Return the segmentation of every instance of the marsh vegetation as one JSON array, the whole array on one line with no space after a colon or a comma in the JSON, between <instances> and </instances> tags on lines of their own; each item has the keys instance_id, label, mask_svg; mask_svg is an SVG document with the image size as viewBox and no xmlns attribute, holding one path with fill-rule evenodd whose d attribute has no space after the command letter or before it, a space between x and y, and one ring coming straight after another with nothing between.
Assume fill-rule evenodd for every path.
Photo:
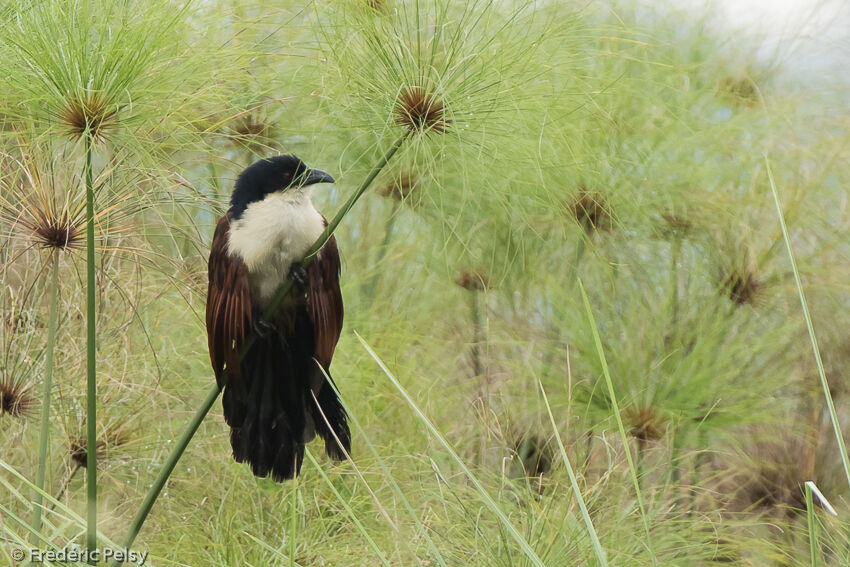
<instances>
[{"instance_id":1,"label":"marsh vegetation","mask_svg":"<svg viewBox=\"0 0 850 567\"><path fill-rule=\"evenodd\" d=\"M847 565L850 561L850 473L843 440L850 431L850 269L850 121L845 92L791 81L780 66L715 33L700 16L618 2L602 4L473 0L209 1L31 0L0 3L0 442L0 559L17 566L16 550L134 546L154 565L449 566L672 565ZM288 152L333 174L338 184L316 189L313 200L328 219L337 219L346 315L332 370L351 418L353 460L335 465L309 445L301 477L285 485L257 478L233 460L208 358L203 316L210 240L238 173L258 158ZM839 515L805 493L812 480Z\"/></svg>"}]
</instances>

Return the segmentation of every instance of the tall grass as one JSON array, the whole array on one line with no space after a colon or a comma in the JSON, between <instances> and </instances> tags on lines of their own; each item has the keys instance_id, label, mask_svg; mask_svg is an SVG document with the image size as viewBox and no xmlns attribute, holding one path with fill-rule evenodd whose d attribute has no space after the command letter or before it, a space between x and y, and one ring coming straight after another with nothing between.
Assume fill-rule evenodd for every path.
<instances>
[{"instance_id":1,"label":"tall grass","mask_svg":"<svg viewBox=\"0 0 850 567\"><path fill-rule=\"evenodd\" d=\"M817 366L817 370L829 416L848 486L850 489L850 460L845 443L841 426L831 394L807 302L805 296L801 279L792 250L790 239L779 195L774 180L770 162L766 161L767 172L784 240L788 254L798 294Z\"/></svg>"}]
</instances>

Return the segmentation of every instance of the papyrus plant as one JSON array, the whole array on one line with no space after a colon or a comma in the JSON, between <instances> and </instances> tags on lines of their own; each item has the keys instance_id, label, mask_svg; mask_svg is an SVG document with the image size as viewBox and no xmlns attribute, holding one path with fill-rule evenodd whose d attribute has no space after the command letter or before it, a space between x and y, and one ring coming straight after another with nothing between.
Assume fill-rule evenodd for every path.
<instances>
[{"instance_id":1,"label":"papyrus plant","mask_svg":"<svg viewBox=\"0 0 850 567\"><path fill-rule=\"evenodd\" d=\"M186 10L163 0L141 3L83 0L73 1L48 0L25 4L12 11L0 30L0 68L7 83L0 93L4 113L17 131L26 131L28 140L43 137L64 143L68 149L63 167L79 173L80 191L85 193L84 224L76 229L85 233L87 309L87 445L97 446L97 398L96 361L97 345L95 276L96 186L94 169L111 151L141 156L154 155L161 143L177 130L172 119L185 98L182 94L191 87L180 59L182 35L178 29L185 19ZM97 473L96 451L89 451L87 459L87 545L90 550L97 547Z\"/></svg>"}]
</instances>

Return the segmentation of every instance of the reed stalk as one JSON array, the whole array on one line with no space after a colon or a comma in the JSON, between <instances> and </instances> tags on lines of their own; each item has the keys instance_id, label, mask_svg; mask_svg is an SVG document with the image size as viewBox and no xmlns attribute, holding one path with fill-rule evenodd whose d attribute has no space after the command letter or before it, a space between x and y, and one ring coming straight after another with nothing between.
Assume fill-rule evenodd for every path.
<instances>
[{"instance_id":1,"label":"reed stalk","mask_svg":"<svg viewBox=\"0 0 850 567\"><path fill-rule=\"evenodd\" d=\"M394 229L399 207L398 201L393 200L392 207L386 222L383 239L378 250L374 266L376 270L372 276L366 289L364 294L366 306L370 306L373 302L380 278L380 266L388 251Z\"/></svg>"},{"instance_id":2,"label":"reed stalk","mask_svg":"<svg viewBox=\"0 0 850 567\"><path fill-rule=\"evenodd\" d=\"M55 350L57 327L57 312L59 257L59 251L55 249L52 253L53 258L50 294L48 332L46 351L46 364L40 426L39 449L39 457L36 481L37 490L34 491L34 504L32 526L36 532L40 531L43 498L42 493L45 487L51 403L51 399L55 361ZM33 540L33 545L37 544L37 540Z\"/></svg>"},{"instance_id":3,"label":"reed stalk","mask_svg":"<svg viewBox=\"0 0 850 567\"><path fill-rule=\"evenodd\" d=\"M87 281L87 411L86 415L87 425L87 463L86 467L87 487L87 550L97 550L97 418L96 355L96 310L95 301L96 295L94 230L95 232L94 213L94 192L92 168L92 134L89 130L83 137L85 150L86 219Z\"/></svg>"}]
</instances>

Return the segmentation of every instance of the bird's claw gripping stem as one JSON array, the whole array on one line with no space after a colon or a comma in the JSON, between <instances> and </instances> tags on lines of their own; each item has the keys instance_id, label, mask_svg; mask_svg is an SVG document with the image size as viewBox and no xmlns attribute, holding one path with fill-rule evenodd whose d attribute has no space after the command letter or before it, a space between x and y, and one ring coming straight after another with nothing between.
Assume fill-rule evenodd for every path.
<instances>
[{"instance_id":1,"label":"bird's claw gripping stem","mask_svg":"<svg viewBox=\"0 0 850 567\"><path fill-rule=\"evenodd\" d=\"M302 263L300 262L292 262L289 272L289 277L302 287L305 287L307 284L307 272Z\"/></svg>"}]
</instances>

